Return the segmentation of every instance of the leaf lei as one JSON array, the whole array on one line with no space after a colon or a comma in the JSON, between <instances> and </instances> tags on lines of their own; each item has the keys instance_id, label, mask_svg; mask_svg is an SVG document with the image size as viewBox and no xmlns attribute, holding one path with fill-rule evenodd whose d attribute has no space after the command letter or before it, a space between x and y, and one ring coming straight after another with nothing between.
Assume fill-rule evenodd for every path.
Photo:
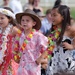
<instances>
[{"instance_id":1,"label":"leaf lei","mask_svg":"<svg viewBox=\"0 0 75 75\"><path fill-rule=\"evenodd\" d=\"M49 60L52 56L53 50L55 47L55 43L54 43L58 38L61 31L61 29L59 28L56 30L52 31L50 35L48 37L48 49L47 47L48 55Z\"/></svg>"}]
</instances>

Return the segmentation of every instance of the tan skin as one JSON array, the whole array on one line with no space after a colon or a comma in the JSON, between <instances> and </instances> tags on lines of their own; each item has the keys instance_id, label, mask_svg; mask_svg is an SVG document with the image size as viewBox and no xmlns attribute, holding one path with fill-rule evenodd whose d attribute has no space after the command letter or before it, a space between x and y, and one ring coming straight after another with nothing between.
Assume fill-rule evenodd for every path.
<instances>
[{"instance_id":1,"label":"tan skin","mask_svg":"<svg viewBox=\"0 0 75 75\"><path fill-rule=\"evenodd\" d=\"M72 38L73 38L73 40L72 44L67 44L69 43L65 42L62 44L65 49L67 49L71 50L75 49L75 22L70 26L68 26L66 30L64 35L66 35Z\"/></svg>"},{"instance_id":2,"label":"tan skin","mask_svg":"<svg viewBox=\"0 0 75 75\"><path fill-rule=\"evenodd\" d=\"M10 0L3 0L3 6L7 6L8 5Z\"/></svg>"},{"instance_id":3,"label":"tan skin","mask_svg":"<svg viewBox=\"0 0 75 75\"><path fill-rule=\"evenodd\" d=\"M63 15L62 17L58 12L58 8L54 9L51 11L51 14L52 24L57 26L57 28L61 28L61 24L63 23L61 23L63 19Z\"/></svg>"}]
</instances>

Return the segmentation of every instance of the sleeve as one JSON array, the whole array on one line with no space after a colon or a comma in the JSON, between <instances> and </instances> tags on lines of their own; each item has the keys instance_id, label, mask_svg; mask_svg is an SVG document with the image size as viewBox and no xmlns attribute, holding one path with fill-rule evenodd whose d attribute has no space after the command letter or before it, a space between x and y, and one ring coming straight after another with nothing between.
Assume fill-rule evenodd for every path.
<instances>
[{"instance_id":1,"label":"sleeve","mask_svg":"<svg viewBox=\"0 0 75 75\"><path fill-rule=\"evenodd\" d=\"M46 32L46 27L45 29L46 25L45 27L43 20L42 23L41 21L42 25L40 29L44 35Z\"/></svg>"},{"instance_id":2,"label":"sleeve","mask_svg":"<svg viewBox=\"0 0 75 75\"><path fill-rule=\"evenodd\" d=\"M45 51L47 49L48 43L48 38L42 34L40 32L38 39L39 48L41 53Z\"/></svg>"}]
</instances>

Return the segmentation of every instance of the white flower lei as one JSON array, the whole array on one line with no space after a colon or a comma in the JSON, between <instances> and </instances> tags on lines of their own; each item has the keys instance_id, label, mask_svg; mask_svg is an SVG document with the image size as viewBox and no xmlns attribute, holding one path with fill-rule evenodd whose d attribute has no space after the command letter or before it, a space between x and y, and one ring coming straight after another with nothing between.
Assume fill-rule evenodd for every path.
<instances>
[{"instance_id":1,"label":"white flower lei","mask_svg":"<svg viewBox=\"0 0 75 75\"><path fill-rule=\"evenodd\" d=\"M9 24L6 28L5 31L4 30L1 40L2 38L2 45L0 45L2 49L0 51L0 63L1 65L4 61L3 59L6 55L5 56L5 52L7 49L7 41L8 41L7 37L12 27L13 26ZM2 32L2 28L0 28L0 35Z\"/></svg>"}]
</instances>

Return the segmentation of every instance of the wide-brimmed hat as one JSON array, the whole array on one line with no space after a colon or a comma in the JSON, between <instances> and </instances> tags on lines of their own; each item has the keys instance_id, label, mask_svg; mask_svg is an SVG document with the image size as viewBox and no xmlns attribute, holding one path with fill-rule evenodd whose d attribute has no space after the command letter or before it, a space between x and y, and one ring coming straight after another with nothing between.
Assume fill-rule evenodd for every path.
<instances>
[{"instance_id":1,"label":"wide-brimmed hat","mask_svg":"<svg viewBox=\"0 0 75 75\"><path fill-rule=\"evenodd\" d=\"M36 21L36 25L32 28L36 28L34 29L39 30L41 26L41 20L40 19L33 10L27 9L22 13L20 13L16 14L16 19L19 24L21 21L22 16L27 15L29 16Z\"/></svg>"}]
</instances>

